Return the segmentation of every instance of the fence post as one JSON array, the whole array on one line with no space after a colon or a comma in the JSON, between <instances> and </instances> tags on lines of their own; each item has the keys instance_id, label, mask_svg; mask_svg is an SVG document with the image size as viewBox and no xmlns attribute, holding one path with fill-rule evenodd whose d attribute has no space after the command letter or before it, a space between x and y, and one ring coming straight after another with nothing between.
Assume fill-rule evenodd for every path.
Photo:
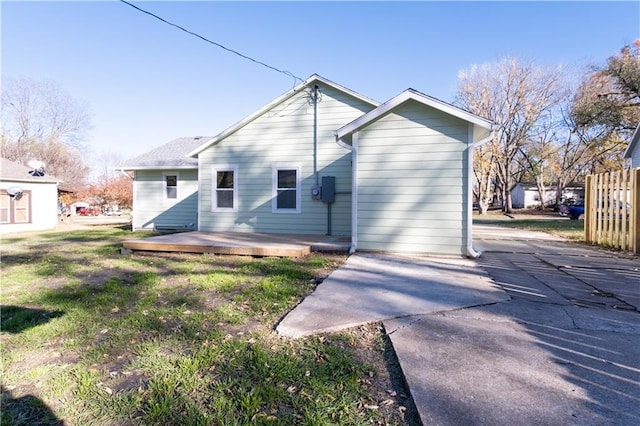
<instances>
[{"instance_id":1,"label":"fence post","mask_svg":"<svg viewBox=\"0 0 640 426\"><path fill-rule=\"evenodd\" d=\"M591 207L593 200L592 193L593 179L593 175L586 176L585 186L584 215L584 234L585 242L589 243L593 243L592 232L593 234L594 220L594 215Z\"/></svg>"},{"instance_id":2,"label":"fence post","mask_svg":"<svg viewBox=\"0 0 640 426\"><path fill-rule=\"evenodd\" d=\"M640 168L630 170L631 176L630 182L633 192L631 210L630 230L632 242L632 251L636 254L640 254Z\"/></svg>"}]
</instances>

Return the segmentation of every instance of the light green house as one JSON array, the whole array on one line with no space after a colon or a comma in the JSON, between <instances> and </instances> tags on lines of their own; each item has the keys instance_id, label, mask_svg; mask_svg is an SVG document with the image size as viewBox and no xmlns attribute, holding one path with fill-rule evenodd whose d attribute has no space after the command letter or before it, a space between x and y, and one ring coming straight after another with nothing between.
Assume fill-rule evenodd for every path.
<instances>
[{"instance_id":1,"label":"light green house","mask_svg":"<svg viewBox=\"0 0 640 426\"><path fill-rule=\"evenodd\" d=\"M413 90L408 90L384 104L379 103L314 74L307 80L215 137L202 140L198 147L187 152L190 161L197 161L196 230L204 232L248 232L350 236L353 250L362 250L449 255L475 255L471 243L471 212L470 174L473 147L487 140L492 124L486 120ZM146 169L144 173L135 173L147 181L134 184L134 222L139 204L158 206L152 199L162 193L163 183L159 170ZM146 216L160 218L164 212L157 211Z\"/></svg>"}]
</instances>

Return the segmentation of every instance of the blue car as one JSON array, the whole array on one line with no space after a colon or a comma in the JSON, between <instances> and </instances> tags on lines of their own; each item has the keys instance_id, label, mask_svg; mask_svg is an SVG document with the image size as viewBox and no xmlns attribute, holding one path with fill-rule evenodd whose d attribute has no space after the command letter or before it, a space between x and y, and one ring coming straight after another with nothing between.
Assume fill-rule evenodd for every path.
<instances>
[{"instance_id":1,"label":"blue car","mask_svg":"<svg viewBox=\"0 0 640 426\"><path fill-rule=\"evenodd\" d=\"M561 216L568 217L573 220L584 220L584 201L579 201L574 204L564 204L559 207L559 212Z\"/></svg>"}]
</instances>

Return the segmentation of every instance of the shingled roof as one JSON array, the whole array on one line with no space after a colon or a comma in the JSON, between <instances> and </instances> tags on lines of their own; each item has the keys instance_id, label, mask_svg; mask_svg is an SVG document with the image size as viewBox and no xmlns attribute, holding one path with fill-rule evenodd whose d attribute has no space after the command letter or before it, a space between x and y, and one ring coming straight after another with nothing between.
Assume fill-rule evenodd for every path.
<instances>
[{"instance_id":1,"label":"shingled roof","mask_svg":"<svg viewBox=\"0 0 640 426\"><path fill-rule=\"evenodd\" d=\"M213 137L209 136L197 136L195 137L185 137L175 139L165 144L146 153L126 161L122 166L117 167L118 169L127 170L162 169L197 169L198 165L198 159L187 157L187 154L206 142Z\"/></svg>"},{"instance_id":2,"label":"shingled roof","mask_svg":"<svg viewBox=\"0 0 640 426\"><path fill-rule=\"evenodd\" d=\"M53 183L59 183L61 180L49 175L41 176L33 176L29 173L32 169L21 164L4 158L0 158L0 179L10 181L36 182Z\"/></svg>"}]
</instances>

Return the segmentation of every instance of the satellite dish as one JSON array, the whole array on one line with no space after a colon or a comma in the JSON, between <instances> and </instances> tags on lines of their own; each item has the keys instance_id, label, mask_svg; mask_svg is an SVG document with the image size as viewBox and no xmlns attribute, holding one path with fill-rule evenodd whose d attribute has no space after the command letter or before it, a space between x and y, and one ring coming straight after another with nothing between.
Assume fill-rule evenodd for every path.
<instances>
[{"instance_id":1,"label":"satellite dish","mask_svg":"<svg viewBox=\"0 0 640 426\"><path fill-rule=\"evenodd\" d=\"M45 163L41 161L37 160L30 160L27 164L33 170L29 171L29 175L36 176L40 177L45 175L44 166L45 168Z\"/></svg>"},{"instance_id":2,"label":"satellite dish","mask_svg":"<svg viewBox=\"0 0 640 426\"><path fill-rule=\"evenodd\" d=\"M45 165L44 162L37 160L31 160L27 163L30 168L35 169L44 169Z\"/></svg>"},{"instance_id":3,"label":"satellite dish","mask_svg":"<svg viewBox=\"0 0 640 426\"><path fill-rule=\"evenodd\" d=\"M19 186L11 186L6 189L6 192L12 197L19 197L22 193L23 191L21 187Z\"/></svg>"}]
</instances>

